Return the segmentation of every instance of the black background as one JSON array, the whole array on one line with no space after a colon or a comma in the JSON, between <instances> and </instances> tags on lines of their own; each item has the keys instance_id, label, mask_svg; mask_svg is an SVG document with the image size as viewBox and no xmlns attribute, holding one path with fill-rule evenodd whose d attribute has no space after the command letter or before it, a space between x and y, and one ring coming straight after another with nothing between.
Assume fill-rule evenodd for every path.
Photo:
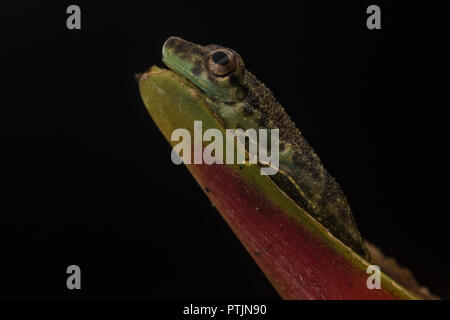
<instances>
[{"instance_id":1,"label":"black background","mask_svg":"<svg viewBox=\"0 0 450 320\"><path fill-rule=\"evenodd\" d=\"M76 1L82 12L82 29L74 32L66 28L66 8L71 2L30 2L3 4L0 12L2 77L0 120L0 249L0 296L11 298L278 298L277 294L184 167L173 165L170 159L170 148L145 110L133 75L161 62L161 47L167 37L174 35L202 44L216 43L233 48L242 55L248 69L270 87L347 195L363 236L412 270L421 283L443 298L450 298L450 251L447 238L445 164L441 157L446 148L444 111L450 105L436 97L448 92L449 80L446 72L449 11L442 6L398 1L349 3L345 1L301 2L295 7L286 3L236 2L142 2ZM66 287L66 267L72 264L80 265L82 272L82 291L69 291ZM382 12L382 30L366 29L366 9L369 4L379 4Z\"/></svg>"}]
</instances>

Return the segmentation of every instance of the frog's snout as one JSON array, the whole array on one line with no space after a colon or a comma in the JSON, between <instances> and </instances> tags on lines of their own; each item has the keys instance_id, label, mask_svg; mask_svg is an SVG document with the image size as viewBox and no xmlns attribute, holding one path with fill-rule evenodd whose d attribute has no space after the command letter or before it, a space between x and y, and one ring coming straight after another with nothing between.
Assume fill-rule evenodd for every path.
<instances>
[{"instance_id":1,"label":"frog's snout","mask_svg":"<svg viewBox=\"0 0 450 320\"><path fill-rule=\"evenodd\" d=\"M168 53L168 49L169 50L175 47L177 42L178 42L183 39L178 37L170 36L165 42L162 48L162 53L163 57L166 57Z\"/></svg>"},{"instance_id":2,"label":"frog's snout","mask_svg":"<svg viewBox=\"0 0 450 320\"><path fill-rule=\"evenodd\" d=\"M177 52L181 52L185 51L186 48L188 48L193 45L193 44L181 38L173 36L170 36L165 42L162 48L162 53L163 59L175 54Z\"/></svg>"}]
</instances>

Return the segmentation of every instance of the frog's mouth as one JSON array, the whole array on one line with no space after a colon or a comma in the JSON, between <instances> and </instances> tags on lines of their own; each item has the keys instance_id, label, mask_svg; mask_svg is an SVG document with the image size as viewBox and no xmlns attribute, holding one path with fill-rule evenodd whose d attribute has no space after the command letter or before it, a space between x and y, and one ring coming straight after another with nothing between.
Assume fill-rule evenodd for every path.
<instances>
[{"instance_id":1,"label":"frog's mouth","mask_svg":"<svg viewBox=\"0 0 450 320\"><path fill-rule=\"evenodd\" d=\"M193 74L185 67L183 65L176 57L172 57L168 55L165 55L163 50L163 56L162 60L163 62L168 68L184 77L190 81L194 84L199 88L205 91L207 91L203 88L205 87L204 82L199 79L193 76Z\"/></svg>"}]
</instances>

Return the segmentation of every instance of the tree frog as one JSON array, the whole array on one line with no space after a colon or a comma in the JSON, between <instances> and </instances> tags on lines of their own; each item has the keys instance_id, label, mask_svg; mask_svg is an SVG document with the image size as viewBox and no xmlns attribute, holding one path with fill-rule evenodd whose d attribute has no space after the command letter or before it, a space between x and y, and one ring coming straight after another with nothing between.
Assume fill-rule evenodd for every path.
<instances>
[{"instance_id":1,"label":"tree frog","mask_svg":"<svg viewBox=\"0 0 450 320\"><path fill-rule=\"evenodd\" d=\"M190 81L203 93L203 97L216 117L223 123L225 128L260 129L279 129L280 146L279 155L279 172L269 177L284 193L346 245L365 258L369 259L369 253L360 234L345 195L335 180L323 166L319 158L269 89L246 69L242 58L235 50L217 45L203 46L189 42L177 37L170 37L163 46L162 52L163 62L172 70Z\"/></svg>"}]
</instances>

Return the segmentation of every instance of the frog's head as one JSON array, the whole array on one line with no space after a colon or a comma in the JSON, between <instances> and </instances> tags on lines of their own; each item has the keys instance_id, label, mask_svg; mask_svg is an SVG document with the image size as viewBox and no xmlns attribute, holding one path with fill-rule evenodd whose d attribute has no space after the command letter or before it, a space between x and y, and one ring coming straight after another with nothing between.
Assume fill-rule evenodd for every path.
<instances>
[{"instance_id":1,"label":"frog's head","mask_svg":"<svg viewBox=\"0 0 450 320\"><path fill-rule=\"evenodd\" d=\"M171 69L188 79L211 98L230 103L241 101L246 97L247 91L243 83L245 69L243 61L239 54L233 50L216 45L201 46L184 40L177 37L170 37L165 43L162 50L163 62Z\"/></svg>"}]
</instances>

